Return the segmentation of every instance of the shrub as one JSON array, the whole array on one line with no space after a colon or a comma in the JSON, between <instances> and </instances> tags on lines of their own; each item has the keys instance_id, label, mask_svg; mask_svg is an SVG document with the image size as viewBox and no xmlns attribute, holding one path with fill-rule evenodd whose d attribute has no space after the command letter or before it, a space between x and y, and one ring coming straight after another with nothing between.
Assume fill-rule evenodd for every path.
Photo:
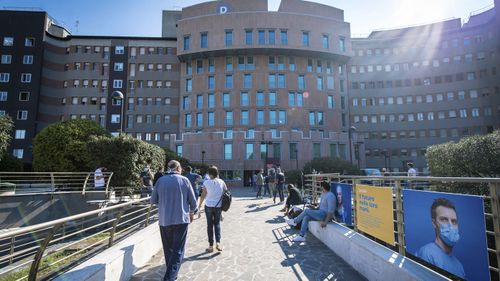
<instances>
[{"instance_id":1,"label":"shrub","mask_svg":"<svg viewBox=\"0 0 500 281\"><path fill-rule=\"evenodd\" d=\"M9 154L5 154L0 160L0 171L5 172L22 172L23 170L23 163L21 160L14 156Z\"/></svg>"},{"instance_id":2,"label":"shrub","mask_svg":"<svg viewBox=\"0 0 500 281\"><path fill-rule=\"evenodd\" d=\"M12 120L9 115L5 115L0 117L0 159L2 159L2 157L5 151L6 150L11 139L11 135L10 134L13 124Z\"/></svg>"},{"instance_id":3,"label":"shrub","mask_svg":"<svg viewBox=\"0 0 500 281\"><path fill-rule=\"evenodd\" d=\"M360 170L349 162L345 160L339 158L329 157L324 157L322 158L314 159L311 161L306 163L304 167L304 173L307 174L312 173L313 169L318 172L325 173L337 173L351 175L360 175Z\"/></svg>"},{"instance_id":4,"label":"shrub","mask_svg":"<svg viewBox=\"0 0 500 281\"><path fill-rule=\"evenodd\" d=\"M89 120L70 120L48 126L38 133L33 142L33 167L35 171L55 171L82 172L93 171L94 167L90 160L91 158L87 150L86 143L94 136L104 136L109 137L110 135L105 129L99 126L96 122Z\"/></svg>"}]
</instances>

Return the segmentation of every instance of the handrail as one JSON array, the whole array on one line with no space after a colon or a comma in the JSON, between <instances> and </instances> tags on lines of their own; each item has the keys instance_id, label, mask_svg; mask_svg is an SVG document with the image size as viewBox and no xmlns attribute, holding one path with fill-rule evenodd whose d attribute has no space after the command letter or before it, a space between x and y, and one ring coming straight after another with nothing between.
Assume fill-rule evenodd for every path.
<instances>
[{"instance_id":1,"label":"handrail","mask_svg":"<svg viewBox=\"0 0 500 281\"><path fill-rule=\"evenodd\" d=\"M113 206L91 211L79 214L58 219L38 224L24 227L21 227L11 231L0 233L0 240L14 236L39 230L44 228L51 227L58 224L87 217L92 215L101 213L131 205L136 204L139 202L144 202L149 200L149 198L143 198L132 201L115 205Z\"/></svg>"},{"instance_id":2,"label":"handrail","mask_svg":"<svg viewBox=\"0 0 500 281\"><path fill-rule=\"evenodd\" d=\"M443 177L421 176L370 176L348 175L338 175L337 178L360 179L367 179L390 180L413 180L424 181L447 182L461 182L468 183L466 182L475 183L500 183L500 178L486 178L480 177L482 178L466 177ZM303 176L313 177L316 176L323 177L327 174L307 174Z\"/></svg>"}]
</instances>

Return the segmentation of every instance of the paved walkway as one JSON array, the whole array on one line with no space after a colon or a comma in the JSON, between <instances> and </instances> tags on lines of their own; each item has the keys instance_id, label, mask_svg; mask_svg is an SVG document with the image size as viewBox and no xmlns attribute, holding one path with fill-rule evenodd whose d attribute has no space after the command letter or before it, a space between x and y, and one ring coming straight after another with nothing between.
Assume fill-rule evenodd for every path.
<instances>
[{"instance_id":1,"label":"paved walkway","mask_svg":"<svg viewBox=\"0 0 500 281\"><path fill-rule=\"evenodd\" d=\"M224 251L209 254L204 251L207 246L206 221L204 214L190 225L184 260L178 276L178 280L295 280L367 280L362 276L311 234L307 235L307 240L303 243L295 243L291 241L299 232L287 226L280 210L284 205L273 204L271 198L259 199L254 199L255 193L248 188L232 188L233 202L230 210L224 214L224 219L221 225L221 243ZM132 277L130 281L151 280L161 280L165 271L165 267L162 250L152 258L149 264L142 268Z\"/></svg>"}]
</instances>

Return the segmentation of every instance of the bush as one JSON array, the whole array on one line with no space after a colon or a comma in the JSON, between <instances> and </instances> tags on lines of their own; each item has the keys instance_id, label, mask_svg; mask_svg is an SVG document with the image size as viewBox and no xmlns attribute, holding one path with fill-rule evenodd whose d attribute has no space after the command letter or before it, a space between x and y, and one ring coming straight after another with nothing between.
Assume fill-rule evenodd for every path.
<instances>
[{"instance_id":1,"label":"bush","mask_svg":"<svg viewBox=\"0 0 500 281\"><path fill-rule=\"evenodd\" d=\"M173 151L167 148L163 148L163 149L165 153L165 166L171 160L176 160L180 162L181 163L181 167L184 168L189 165L190 166L195 170L200 170L200 173L203 174L207 171L209 165L195 162L192 162L185 158L179 156Z\"/></svg>"},{"instance_id":2,"label":"bush","mask_svg":"<svg viewBox=\"0 0 500 281\"><path fill-rule=\"evenodd\" d=\"M33 142L33 167L35 171L55 171L78 172L84 172L93 171L95 167L93 166L86 144L93 136L104 136L109 137L110 135L105 129L99 126L96 122L89 120L70 120L48 126L38 133Z\"/></svg>"},{"instance_id":3,"label":"bush","mask_svg":"<svg viewBox=\"0 0 500 281\"><path fill-rule=\"evenodd\" d=\"M14 156L9 154L5 154L0 160L0 171L5 172L22 172L23 170L23 163L21 160Z\"/></svg>"},{"instance_id":4,"label":"bush","mask_svg":"<svg viewBox=\"0 0 500 281\"><path fill-rule=\"evenodd\" d=\"M160 147L135 139L125 135L113 138L103 137L95 137L87 143L87 149L90 154L91 161L94 170L96 166L103 166L114 173L109 186L141 186L140 174L149 159L151 162L151 170L154 174L157 169L165 164L165 153Z\"/></svg>"},{"instance_id":5,"label":"bush","mask_svg":"<svg viewBox=\"0 0 500 281\"><path fill-rule=\"evenodd\" d=\"M289 184L293 184L300 189L301 187L302 189L302 179L301 174L302 176L302 171L300 170L292 170L288 171L285 171L285 175L286 183Z\"/></svg>"},{"instance_id":6,"label":"bush","mask_svg":"<svg viewBox=\"0 0 500 281\"><path fill-rule=\"evenodd\" d=\"M337 173L351 175L360 175L360 170L349 162L345 160L339 158L329 157L324 157L322 158L314 159L311 161L306 163L304 167L304 174L308 174L312 173L313 169L318 172L325 173Z\"/></svg>"},{"instance_id":7,"label":"bush","mask_svg":"<svg viewBox=\"0 0 500 281\"><path fill-rule=\"evenodd\" d=\"M11 135L10 134L13 124L12 120L9 115L5 115L0 117L0 159L2 159L2 157L5 151L6 150L11 139Z\"/></svg>"}]
</instances>

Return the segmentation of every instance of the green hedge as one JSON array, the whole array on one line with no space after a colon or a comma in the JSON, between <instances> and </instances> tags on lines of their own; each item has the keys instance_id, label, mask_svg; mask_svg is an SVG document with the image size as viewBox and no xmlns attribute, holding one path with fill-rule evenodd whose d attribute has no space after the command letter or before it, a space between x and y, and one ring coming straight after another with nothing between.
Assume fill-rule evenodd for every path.
<instances>
[{"instance_id":1,"label":"green hedge","mask_svg":"<svg viewBox=\"0 0 500 281\"><path fill-rule=\"evenodd\" d=\"M98 166L103 166L114 173L109 186L141 186L140 174L149 159L151 162L151 169L154 174L159 167L165 165L165 152L159 147L133 138L122 134L121 136L112 138L104 137L96 137L90 140L87 144L87 148L93 165L93 169Z\"/></svg>"},{"instance_id":2,"label":"green hedge","mask_svg":"<svg viewBox=\"0 0 500 281\"><path fill-rule=\"evenodd\" d=\"M307 174L312 173L313 169L318 172L325 173L336 173L352 175L360 175L360 170L349 162L345 160L339 158L329 157L324 157L322 158L314 159L311 161L306 163L304 167L304 173Z\"/></svg>"},{"instance_id":3,"label":"green hedge","mask_svg":"<svg viewBox=\"0 0 500 281\"><path fill-rule=\"evenodd\" d=\"M12 120L9 115L5 115L0 117L0 159L1 159L5 151L6 150L11 139L11 135L10 135L13 124Z\"/></svg>"},{"instance_id":4,"label":"green hedge","mask_svg":"<svg viewBox=\"0 0 500 281\"><path fill-rule=\"evenodd\" d=\"M23 163L21 160L14 156L9 154L5 154L0 160L0 171L5 172L22 172L23 170Z\"/></svg>"}]
</instances>

